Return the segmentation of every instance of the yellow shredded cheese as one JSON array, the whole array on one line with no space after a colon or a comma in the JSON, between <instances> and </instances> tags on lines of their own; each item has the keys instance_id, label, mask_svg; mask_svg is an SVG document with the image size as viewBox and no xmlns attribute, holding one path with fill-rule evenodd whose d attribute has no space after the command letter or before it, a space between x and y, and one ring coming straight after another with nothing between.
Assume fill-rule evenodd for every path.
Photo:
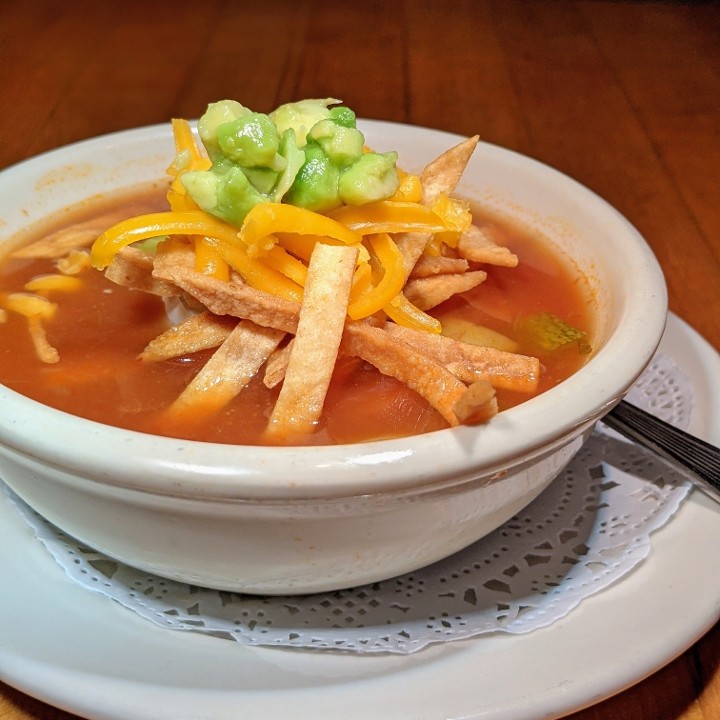
<instances>
[{"instance_id":1,"label":"yellow shredded cheese","mask_svg":"<svg viewBox=\"0 0 720 720\"><path fill-rule=\"evenodd\" d=\"M91 268L90 256L89 252L82 250L72 250L64 257L57 260L55 264L58 271L65 275L76 275L85 270Z\"/></svg>"},{"instance_id":2,"label":"yellow shredded cheese","mask_svg":"<svg viewBox=\"0 0 720 720\"><path fill-rule=\"evenodd\" d=\"M78 278L72 276L61 274L49 274L45 275L40 275L33 278L25 284L24 289L29 292L42 293L54 291L78 291L82 286L82 281Z\"/></svg>"},{"instance_id":3,"label":"yellow shredded cheese","mask_svg":"<svg viewBox=\"0 0 720 720\"><path fill-rule=\"evenodd\" d=\"M6 309L29 318L36 317L47 320L51 319L54 315L57 309L57 305L45 298L31 293L17 292L8 294L4 299L3 303Z\"/></svg>"},{"instance_id":4,"label":"yellow shredded cheese","mask_svg":"<svg viewBox=\"0 0 720 720\"><path fill-rule=\"evenodd\" d=\"M372 251L376 257L382 269L382 276L376 286L370 288L348 305L348 316L356 320L368 317L379 311L386 305L401 291L406 279L405 273L404 258L397 246L387 233L369 236L368 240Z\"/></svg>"},{"instance_id":5,"label":"yellow shredded cheese","mask_svg":"<svg viewBox=\"0 0 720 720\"><path fill-rule=\"evenodd\" d=\"M389 304L383 308L384 312L395 322L399 325L436 334L440 334L442 330L441 322L418 308L409 301L402 292L392 299Z\"/></svg>"},{"instance_id":6,"label":"yellow shredded cheese","mask_svg":"<svg viewBox=\"0 0 720 720\"><path fill-rule=\"evenodd\" d=\"M194 237L195 261L195 269L199 272L213 277L220 280L227 281L230 275L230 269L228 264L220 254L215 246L205 237Z\"/></svg>"},{"instance_id":7,"label":"yellow shredded cheese","mask_svg":"<svg viewBox=\"0 0 720 720\"><path fill-rule=\"evenodd\" d=\"M58 362L60 358L57 349L49 343L45 329L42 324L39 316L31 316L27 318L29 331L37 357L42 362L49 364L53 364Z\"/></svg>"},{"instance_id":8,"label":"yellow shredded cheese","mask_svg":"<svg viewBox=\"0 0 720 720\"><path fill-rule=\"evenodd\" d=\"M359 206L343 206L331 212L329 217L351 230L361 235L384 233L415 232L435 233L444 231L448 229L439 216L431 209L416 203L406 202L378 201Z\"/></svg>"}]
</instances>

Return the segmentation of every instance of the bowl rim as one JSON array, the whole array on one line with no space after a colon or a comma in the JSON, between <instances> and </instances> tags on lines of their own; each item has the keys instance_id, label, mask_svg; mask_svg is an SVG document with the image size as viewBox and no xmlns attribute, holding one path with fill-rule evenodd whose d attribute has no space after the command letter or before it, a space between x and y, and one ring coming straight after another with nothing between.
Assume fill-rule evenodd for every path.
<instances>
[{"instance_id":1,"label":"bowl rim","mask_svg":"<svg viewBox=\"0 0 720 720\"><path fill-rule=\"evenodd\" d=\"M381 493L396 493L451 484L494 474L515 467L579 435L614 405L629 389L651 359L662 337L667 316L667 291L662 271L648 244L629 221L599 195L558 170L518 152L481 141L483 163L503 162L561 190L576 202L602 215L616 243L622 238L624 267L637 275L632 292L625 293L623 321L612 332L605 345L579 370L555 387L502 413L481 427L460 426L415 436L347 445L276 447L213 444L144 434L94 422L49 407L0 385L0 403L4 410L0 426L0 450L93 478L92 482L154 494L212 500L301 499L311 497L345 497ZM15 191L52 164L58 166L81 153L106 152L171 138L169 123L123 130L72 143L37 155L0 171L0 188L9 184ZM448 147L466 138L440 130L379 120L358 119L360 129L373 134L411 133ZM548 423L548 411L554 407L568 408L565 417L557 424ZM39 422L47 425L42 445L37 442ZM521 428L524 440L513 439Z\"/></svg>"}]
</instances>

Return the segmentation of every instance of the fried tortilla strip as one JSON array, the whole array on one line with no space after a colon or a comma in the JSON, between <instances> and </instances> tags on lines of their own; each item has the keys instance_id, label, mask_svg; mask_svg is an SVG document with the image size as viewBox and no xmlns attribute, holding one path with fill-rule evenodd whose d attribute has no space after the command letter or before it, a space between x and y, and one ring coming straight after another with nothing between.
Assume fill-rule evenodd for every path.
<instances>
[{"instance_id":1,"label":"fried tortilla strip","mask_svg":"<svg viewBox=\"0 0 720 720\"><path fill-rule=\"evenodd\" d=\"M463 273L435 275L431 277L419 278L407 281L403 291L407 299L421 310L427 310L437 306L457 293L465 292L482 283L488 277L484 271L478 270Z\"/></svg>"},{"instance_id":2,"label":"fried tortilla strip","mask_svg":"<svg viewBox=\"0 0 720 720\"><path fill-rule=\"evenodd\" d=\"M281 331L259 326L248 320L241 320L168 410L168 415L171 419L188 418L195 422L219 411L241 392L281 341L285 333Z\"/></svg>"},{"instance_id":3,"label":"fried tortilla strip","mask_svg":"<svg viewBox=\"0 0 720 720\"><path fill-rule=\"evenodd\" d=\"M283 383L266 431L268 437L280 438L314 431L321 414L342 338L353 275L359 249L354 246L335 246L317 242L310 258L296 332Z\"/></svg>"},{"instance_id":4,"label":"fried tortilla strip","mask_svg":"<svg viewBox=\"0 0 720 720\"><path fill-rule=\"evenodd\" d=\"M487 380L481 379L471 384L455 404L454 410L460 422L464 424L477 424L486 422L498 413L498 405L495 390Z\"/></svg>"},{"instance_id":5,"label":"fried tortilla strip","mask_svg":"<svg viewBox=\"0 0 720 720\"><path fill-rule=\"evenodd\" d=\"M469 270L469 264L467 260L462 258L424 256L419 258L412 270L410 276L411 279L424 278L444 274L463 273Z\"/></svg>"},{"instance_id":6,"label":"fried tortilla strip","mask_svg":"<svg viewBox=\"0 0 720 720\"><path fill-rule=\"evenodd\" d=\"M236 319L228 316L217 316L206 311L193 315L171 327L149 343L139 357L142 361L155 362L187 355L206 349L216 348L222 344L230 334L237 323Z\"/></svg>"},{"instance_id":7,"label":"fried tortilla strip","mask_svg":"<svg viewBox=\"0 0 720 720\"><path fill-rule=\"evenodd\" d=\"M154 255L133 247L129 246L118 251L105 272L106 277L117 284L132 289L142 291L163 297L172 297L181 295L182 291L175 284L153 277L153 269Z\"/></svg>"},{"instance_id":8,"label":"fried tortilla strip","mask_svg":"<svg viewBox=\"0 0 720 720\"><path fill-rule=\"evenodd\" d=\"M154 277L174 283L216 315L229 315L240 318L249 319L262 326L294 333L297 327L300 304L296 302L272 295L248 286L235 276L228 283L194 271L194 253L188 248L175 248L159 253L155 260L153 272Z\"/></svg>"},{"instance_id":9,"label":"fried tortilla strip","mask_svg":"<svg viewBox=\"0 0 720 720\"><path fill-rule=\"evenodd\" d=\"M387 332L387 328L394 324L389 322L384 329L358 322L347 322L342 352L359 357L374 366L382 373L396 378L427 400L430 405L436 409L452 427L460 423L454 408L465 392L466 386L443 366L427 354Z\"/></svg>"},{"instance_id":10,"label":"fried tortilla strip","mask_svg":"<svg viewBox=\"0 0 720 720\"><path fill-rule=\"evenodd\" d=\"M407 232L394 235L395 242L403 257L406 275L409 276L418 260L421 256L431 236L427 233Z\"/></svg>"},{"instance_id":11,"label":"fried tortilla strip","mask_svg":"<svg viewBox=\"0 0 720 720\"><path fill-rule=\"evenodd\" d=\"M450 148L427 165L420 174L420 179L423 190L423 204L432 205L441 194L449 194L454 191L479 141L479 136L475 135Z\"/></svg>"},{"instance_id":12,"label":"fried tortilla strip","mask_svg":"<svg viewBox=\"0 0 720 720\"><path fill-rule=\"evenodd\" d=\"M12 257L21 258L54 259L67 255L71 250L89 247L104 231L124 218L124 211L115 211L89 220L77 223L57 231L28 245L21 246L11 254Z\"/></svg>"},{"instance_id":13,"label":"fried tortilla strip","mask_svg":"<svg viewBox=\"0 0 720 720\"><path fill-rule=\"evenodd\" d=\"M446 151L428 164L421 172L419 177L423 190L423 196L422 201L424 205L431 206L441 194L449 194L454 191L479 141L479 136L473 136ZM411 274L413 268L425 249L430 236L423 233L403 233L395 236L395 241L404 258L407 276Z\"/></svg>"},{"instance_id":14,"label":"fried tortilla strip","mask_svg":"<svg viewBox=\"0 0 720 720\"><path fill-rule=\"evenodd\" d=\"M21 247L12 253L11 257L22 258L45 259L56 259L64 256L72 250L89 247L102 232L101 228L95 227L85 229L73 226L67 229L57 232L26 246Z\"/></svg>"},{"instance_id":15,"label":"fried tortilla strip","mask_svg":"<svg viewBox=\"0 0 720 720\"><path fill-rule=\"evenodd\" d=\"M461 342L445 336L422 332L391 323L387 323L386 328L387 333L398 340L404 341L430 356L442 365L453 369L453 374L457 374L467 382L472 382L485 377L493 387L528 392L537 390L540 374L540 361L536 358Z\"/></svg>"},{"instance_id":16,"label":"fried tortilla strip","mask_svg":"<svg viewBox=\"0 0 720 720\"><path fill-rule=\"evenodd\" d=\"M516 267L518 263L518 257L506 247L497 242L496 233L493 226L480 227L473 225L459 238L457 249L460 256L470 261L504 267Z\"/></svg>"},{"instance_id":17,"label":"fried tortilla strip","mask_svg":"<svg viewBox=\"0 0 720 720\"><path fill-rule=\"evenodd\" d=\"M271 389L277 386L284 380L294 339L291 339L286 345L275 350L269 358L266 364L263 383L267 388Z\"/></svg>"}]
</instances>

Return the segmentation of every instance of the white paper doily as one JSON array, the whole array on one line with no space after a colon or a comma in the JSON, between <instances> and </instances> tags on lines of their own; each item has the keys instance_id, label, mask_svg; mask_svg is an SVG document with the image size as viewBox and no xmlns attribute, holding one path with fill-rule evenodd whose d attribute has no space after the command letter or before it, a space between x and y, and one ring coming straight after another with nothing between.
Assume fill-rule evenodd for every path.
<instances>
[{"instance_id":1,"label":"white paper doily","mask_svg":"<svg viewBox=\"0 0 720 720\"><path fill-rule=\"evenodd\" d=\"M71 578L85 588L106 595L141 616L169 629L199 632L233 640L246 645L332 649L362 653L375 652L411 653L436 642L467 638L494 632L525 633L548 625L565 616L585 598L613 584L638 565L650 552L650 534L664 525L688 493L691 484L647 452L605 428L598 428L566 469L537 500L495 532L452 557L421 570L372 585L330 593L292 597L259 597L199 588L137 571L85 546L54 527L5 489L35 534ZM692 411L691 382L670 358L658 354L628 396L631 401L679 427L687 429Z\"/></svg>"}]
</instances>

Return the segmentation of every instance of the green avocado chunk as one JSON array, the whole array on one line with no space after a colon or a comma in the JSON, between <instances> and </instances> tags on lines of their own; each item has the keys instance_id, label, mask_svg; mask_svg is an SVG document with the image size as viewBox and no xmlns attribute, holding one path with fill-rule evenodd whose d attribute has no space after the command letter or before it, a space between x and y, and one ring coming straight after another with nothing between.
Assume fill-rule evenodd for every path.
<instances>
[{"instance_id":1,"label":"green avocado chunk","mask_svg":"<svg viewBox=\"0 0 720 720\"><path fill-rule=\"evenodd\" d=\"M252 207L264 202L285 202L317 212L326 212L343 204L358 205L393 196L399 184L395 153L378 154L364 151L365 137L357 127L355 112L344 106L335 106L341 101L327 98L303 100L282 105L269 114L255 112L233 100L224 100L210 104L198 123L198 133L212 163L209 170L181 172L180 178L190 197L205 211L239 227Z\"/></svg>"}]
</instances>

